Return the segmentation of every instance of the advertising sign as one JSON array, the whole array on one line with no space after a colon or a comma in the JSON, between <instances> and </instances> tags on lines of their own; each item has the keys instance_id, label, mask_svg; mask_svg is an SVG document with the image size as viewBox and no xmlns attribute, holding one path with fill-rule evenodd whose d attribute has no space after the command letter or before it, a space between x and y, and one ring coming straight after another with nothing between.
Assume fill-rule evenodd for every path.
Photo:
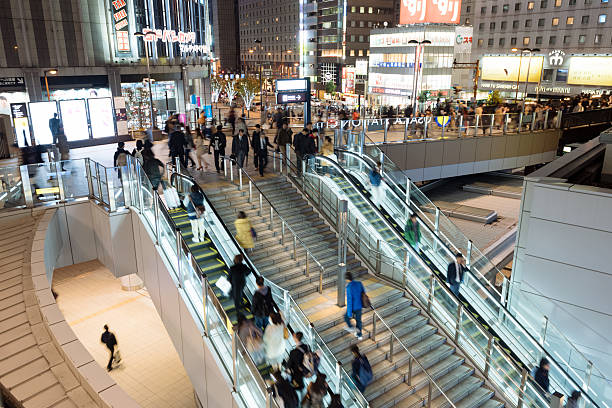
<instances>
[{"instance_id":1,"label":"advertising sign","mask_svg":"<svg viewBox=\"0 0 612 408\"><path fill-rule=\"evenodd\" d=\"M412 47L415 45L409 43L409 41L414 40L418 36L422 36L422 39L430 40L433 46L453 46L456 42L455 31L443 26L437 29L432 28L420 33L410 32L391 33L379 34L372 34L370 37L370 46L374 48L377 47Z\"/></svg>"},{"instance_id":2,"label":"advertising sign","mask_svg":"<svg viewBox=\"0 0 612 408\"><path fill-rule=\"evenodd\" d=\"M517 82L517 77L519 82L525 82L529 70L529 82L539 82L543 66L544 56L532 56L534 57L524 56L522 57L518 56L483 56L481 64L481 78L484 80ZM520 78L518 78L519 74L519 63L520 65Z\"/></svg>"},{"instance_id":3,"label":"advertising sign","mask_svg":"<svg viewBox=\"0 0 612 408\"><path fill-rule=\"evenodd\" d=\"M303 93L282 93L277 94L277 103L279 104L300 103L304 103L306 100L306 93L301 92Z\"/></svg>"},{"instance_id":4,"label":"advertising sign","mask_svg":"<svg viewBox=\"0 0 612 408\"><path fill-rule=\"evenodd\" d=\"M116 49L118 53L125 53L130 52L129 23L128 25L128 13L127 0L112 0L112 17L114 25L116 44Z\"/></svg>"},{"instance_id":5,"label":"advertising sign","mask_svg":"<svg viewBox=\"0 0 612 408\"><path fill-rule=\"evenodd\" d=\"M356 69L353 67L342 67L342 93L355 93L355 73Z\"/></svg>"},{"instance_id":6,"label":"advertising sign","mask_svg":"<svg viewBox=\"0 0 612 408\"><path fill-rule=\"evenodd\" d=\"M360 75L364 76L368 74L368 60L366 59L360 59L356 60L356 69L355 71L356 75Z\"/></svg>"},{"instance_id":7,"label":"advertising sign","mask_svg":"<svg viewBox=\"0 0 612 408\"><path fill-rule=\"evenodd\" d=\"M31 142L30 135L30 131L29 127L27 105L24 103L11 103L10 106L11 114L13 121L13 127L14 127L19 147L29 146Z\"/></svg>"},{"instance_id":8,"label":"advertising sign","mask_svg":"<svg viewBox=\"0 0 612 408\"><path fill-rule=\"evenodd\" d=\"M160 41L168 43L179 43L180 52L185 53L194 53L199 52L203 53L208 51L208 46L201 44L196 44L196 32L185 32L181 31L177 32L174 30L157 29L143 28L142 31L145 35L144 40L148 42L153 42Z\"/></svg>"},{"instance_id":9,"label":"advertising sign","mask_svg":"<svg viewBox=\"0 0 612 408\"><path fill-rule=\"evenodd\" d=\"M114 113L112 103L110 98L90 98L88 101L88 106L93 138L99 138L115 136Z\"/></svg>"},{"instance_id":10,"label":"advertising sign","mask_svg":"<svg viewBox=\"0 0 612 408\"><path fill-rule=\"evenodd\" d=\"M32 120L32 127L35 139L38 144L53 144L53 138L49 124L50 124L50 120L54 118L54 114L58 113L57 103L54 101L49 101L47 102L35 102L29 104L30 112Z\"/></svg>"},{"instance_id":11,"label":"advertising sign","mask_svg":"<svg viewBox=\"0 0 612 408\"><path fill-rule=\"evenodd\" d=\"M473 27L469 26L457 26L455 31L455 35L454 54L466 54L471 53L472 44L473 40Z\"/></svg>"},{"instance_id":12,"label":"advertising sign","mask_svg":"<svg viewBox=\"0 0 612 408\"><path fill-rule=\"evenodd\" d=\"M25 87L25 82L23 77L1 77L0 80L0 88L11 87Z\"/></svg>"},{"instance_id":13,"label":"advertising sign","mask_svg":"<svg viewBox=\"0 0 612 408\"><path fill-rule=\"evenodd\" d=\"M64 132L68 141L73 141L87 139L89 138L89 134L86 108L84 100L64 100L59 102L64 128Z\"/></svg>"},{"instance_id":14,"label":"advertising sign","mask_svg":"<svg viewBox=\"0 0 612 408\"><path fill-rule=\"evenodd\" d=\"M400 7L400 24L431 23L437 23L458 24L460 19L461 5L461 0L401 0Z\"/></svg>"},{"instance_id":15,"label":"advertising sign","mask_svg":"<svg viewBox=\"0 0 612 408\"><path fill-rule=\"evenodd\" d=\"M113 98L115 109L115 117L117 129L117 135L124 135L128 134L127 117L126 107L125 102L125 97L115 97Z\"/></svg>"},{"instance_id":16,"label":"advertising sign","mask_svg":"<svg viewBox=\"0 0 612 408\"><path fill-rule=\"evenodd\" d=\"M307 90L307 79L277 79L276 82L276 92L302 92Z\"/></svg>"},{"instance_id":17,"label":"advertising sign","mask_svg":"<svg viewBox=\"0 0 612 408\"><path fill-rule=\"evenodd\" d=\"M604 56L572 56L569 62L569 69L567 83L577 85L606 86L612 86L612 57Z\"/></svg>"}]
</instances>

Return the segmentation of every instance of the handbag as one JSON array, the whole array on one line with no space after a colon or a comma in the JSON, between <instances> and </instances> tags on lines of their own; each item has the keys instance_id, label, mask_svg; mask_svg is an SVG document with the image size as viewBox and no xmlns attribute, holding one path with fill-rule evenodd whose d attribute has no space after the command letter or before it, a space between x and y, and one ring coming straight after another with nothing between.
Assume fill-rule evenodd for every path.
<instances>
[{"instance_id":1,"label":"handbag","mask_svg":"<svg viewBox=\"0 0 612 408\"><path fill-rule=\"evenodd\" d=\"M228 296L231 289L231 284L225 276L221 276L214 285L217 287L222 291L225 296Z\"/></svg>"},{"instance_id":2,"label":"handbag","mask_svg":"<svg viewBox=\"0 0 612 408\"><path fill-rule=\"evenodd\" d=\"M256 239L257 238L257 234L254 228L252 226L250 230L250 231L252 238Z\"/></svg>"},{"instance_id":3,"label":"handbag","mask_svg":"<svg viewBox=\"0 0 612 408\"><path fill-rule=\"evenodd\" d=\"M365 291L361 293L362 308L372 308L371 302L368 296L365 292Z\"/></svg>"}]
</instances>

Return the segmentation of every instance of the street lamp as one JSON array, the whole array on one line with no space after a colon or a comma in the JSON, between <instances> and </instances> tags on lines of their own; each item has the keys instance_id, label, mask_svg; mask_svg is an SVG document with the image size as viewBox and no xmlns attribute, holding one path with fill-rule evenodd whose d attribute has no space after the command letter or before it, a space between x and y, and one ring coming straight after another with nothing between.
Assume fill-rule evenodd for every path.
<instances>
[{"instance_id":1,"label":"street lamp","mask_svg":"<svg viewBox=\"0 0 612 408\"><path fill-rule=\"evenodd\" d=\"M44 75L46 88L47 96L48 101L50 101L50 94L47 76L48 74L51 75L55 75L58 73L57 69L50 69L44 71Z\"/></svg>"},{"instance_id":2,"label":"street lamp","mask_svg":"<svg viewBox=\"0 0 612 408\"><path fill-rule=\"evenodd\" d=\"M417 54L420 46L431 44L431 40L425 40L419 41L415 40L411 40L407 43L415 45L415 60L414 67L413 86L412 101L413 109L413 113L416 113L416 105L418 81L419 64L417 60Z\"/></svg>"},{"instance_id":3,"label":"street lamp","mask_svg":"<svg viewBox=\"0 0 612 408\"><path fill-rule=\"evenodd\" d=\"M155 129L154 111L151 80L151 75L149 57L147 42L145 40L145 34L141 32L134 32L134 36L143 38L143 44L145 49L145 53L147 66L148 86L149 90L150 108L151 129Z\"/></svg>"},{"instance_id":4,"label":"street lamp","mask_svg":"<svg viewBox=\"0 0 612 408\"><path fill-rule=\"evenodd\" d=\"M525 84L523 99L523 111L525 106L525 101L529 79L529 75L531 59L533 53L541 51L539 48L512 48L512 52L516 53L520 51L520 55L518 71L516 87L515 98L515 104L518 99L518 95L520 76L522 61L523 53L528 53L529 55L527 74Z\"/></svg>"}]
</instances>

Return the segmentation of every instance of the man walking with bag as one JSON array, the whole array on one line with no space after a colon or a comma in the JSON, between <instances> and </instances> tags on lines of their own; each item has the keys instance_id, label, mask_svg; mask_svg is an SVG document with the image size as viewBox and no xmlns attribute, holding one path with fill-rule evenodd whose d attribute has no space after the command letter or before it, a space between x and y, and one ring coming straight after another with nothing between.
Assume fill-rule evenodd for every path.
<instances>
[{"instance_id":1,"label":"man walking with bag","mask_svg":"<svg viewBox=\"0 0 612 408\"><path fill-rule=\"evenodd\" d=\"M121 358L118 349L115 354L115 348L118 344L114 333L110 332L108 325L104 325L104 331L101 337L101 342L104 343L109 350L110 356L107 366L107 371L112 371L112 365L114 359L117 364L121 361Z\"/></svg>"},{"instance_id":2,"label":"man walking with bag","mask_svg":"<svg viewBox=\"0 0 612 408\"><path fill-rule=\"evenodd\" d=\"M361 282L353 280L352 273L347 272L345 276L347 281L349 281L346 287L346 302L347 310L344 318L347 325L345 329L347 331L354 334L360 340L362 340L362 307L371 307L369 299L366 294L363 284ZM354 318L356 323L356 329L352 326L351 319Z\"/></svg>"}]
</instances>

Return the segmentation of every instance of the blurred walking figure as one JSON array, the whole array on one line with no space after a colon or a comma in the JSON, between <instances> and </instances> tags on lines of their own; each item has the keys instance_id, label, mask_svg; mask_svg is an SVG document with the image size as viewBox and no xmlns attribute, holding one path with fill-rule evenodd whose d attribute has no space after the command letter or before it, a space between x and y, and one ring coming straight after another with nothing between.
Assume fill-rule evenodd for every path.
<instances>
[{"instance_id":1,"label":"blurred walking figure","mask_svg":"<svg viewBox=\"0 0 612 408\"><path fill-rule=\"evenodd\" d=\"M371 170L369 177L370 183L372 187L372 200L374 205L379 206L381 205L381 197L382 193L381 184L382 180L381 171L381 162L377 162L376 167Z\"/></svg>"},{"instance_id":2,"label":"blurred walking figure","mask_svg":"<svg viewBox=\"0 0 612 408\"><path fill-rule=\"evenodd\" d=\"M326 382L326 374L318 373L316 380L308 385L306 394L302 401L302 408L324 408L323 399L327 393L328 385Z\"/></svg>"},{"instance_id":3,"label":"blurred walking figure","mask_svg":"<svg viewBox=\"0 0 612 408\"><path fill-rule=\"evenodd\" d=\"M414 249L418 251L419 247L420 235L420 227L417 221L416 214L412 213L410 216L408 221L404 230L404 236L407 241Z\"/></svg>"},{"instance_id":4,"label":"blurred walking figure","mask_svg":"<svg viewBox=\"0 0 612 408\"><path fill-rule=\"evenodd\" d=\"M569 397L565 407L568 408L579 408L579 401L581 396L581 392L576 390L574 391L573 391L570 397Z\"/></svg>"},{"instance_id":5,"label":"blurred walking figure","mask_svg":"<svg viewBox=\"0 0 612 408\"><path fill-rule=\"evenodd\" d=\"M188 195L187 211L193 234L192 241L197 243L205 240L205 233L204 216L205 214L204 197L200 189L197 185L192 185L191 191Z\"/></svg>"},{"instance_id":6,"label":"blurred walking figure","mask_svg":"<svg viewBox=\"0 0 612 408\"><path fill-rule=\"evenodd\" d=\"M159 192L159 188L161 185L163 191L163 183L162 179L164 170L164 164L160 160L156 158L151 148L147 146L146 142L142 153L143 159L143 169L146 175L151 183L153 190Z\"/></svg>"},{"instance_id":7,"label":"blurred walking figure","mask_svg":"<svg viewBox=\"0 0 612 408\"><path fill-rule=\"evenodd\" d=\"M276 311L278 313L278 307L273 299L271 289L270 287L265 285L263 276L256 276L256 284L258 288L253 295L252 302L252 310L254 317L256 326L262 330L265 330L269 323L269 316Z\"/></svg>"},{"instance_id":8,"label":"blurred walking figure","mask_svg":"<svg viewBox=\"0 0 612 408\"><path fill-rule=\"evenodd\" d=\"M144 146L143 140L139 138L136 142L136 146L134 150L132 151L131 155L137 160L140 165L143 165L143 158L142 153Z\"/></svg>"},{"instance_id":9,"label":"blurred walking figure","mask_svg":"<svg viewBox=\"0 0 612 408\"><path fill-rule=\"evenodd\" d=\"M199 128L196 128L196 135L194 139L195 153L197 160L197 170L203 170L203 168L208 169L208 165L205 160L205 156L207 149L205 145L205 139L202 133Z\"/></svg>"},{"instance_id":10,"label":"blurred walking figure","mask_svg":"<svg viewBox=\"0 0 612 408\"><path fill-rule=\"evenodd\" d=\"M346 287L346 313L344 317L347 327L344 329L353 334L360 340L362 340L362 312L363 304L362 299L366 293L362 283L358 281L354 281L351 273L347 272L345 276L347 281L349 281ZM351 319L354 318L356 323L356 329L352 326Z\"/></svg>"},{"instance_id":11,"label":"blurred walking figure","mask_svg":"<svg viewBox=\"0 0 612 408\"><path fill-rule=\"evenodd\" d=\"M243 257L240 253L234 256L234 265L230 267L229 274L229 280L232 286L231 289L231 294L234 302L236 313L238 313L242 305L243 293L244 288L246 284L246 278L251 272L247 265L243 264Z\"/></svg>"},{"instance_id":12,"label":"blurred walking figure","mask_svg":"<svg viewBox=\"0 0 612 408\"><path fill-rule=\"evenodd\" d=\"M263 332L253 324L252 320L246 318L242 313L238 313L237 320L237 333L256 365L258 365L262 363L264 359L263 343L262 338Z\"/></svg>"},{"instance_id":13,"label":"blurred walking figure","mask_svg":"<svg viewBox=\"0 0 612 408\"><path fill-rule=\"evenodd\" d=\"M244 166L246 157L248 156L249 148L249 143L248 138L244 130L241 128L238 132L238 135L234 136L232 142L232 154L234 157L238 166L241 168Z\"/></svg>"},{"instance_id":14,"label":"blurred walking figure","mask_svg":"<svg viewBox=\"0 0 612 408\"><path fill-rule=\"evenodd\" d=\"M549 377L550 363L546 358L542 358L540 362L539 366L536 370L534 377L537 384L547 393L549 392L549 388L550 382Z\"/></svg>"},{"instance_id":15,"label":"blurred walking figure","mask_svg":"<svg viewBox=\"0 0 612 408\"><path fill-rule=\"evenodd\" d=\"M447 270L447 281L450 286L450 290L457 296L459 295L460 287L464 280L464 274L467 269L465 265L465 260L461 253L456 253L456 261L449 263Z\"/></svg>"},{"instance_id":16,"label":"blurred walking figure","mask_svg":"<svg viewBox=\"0 0 612 408\"><path fill-rule=\"evenodd\" d=\"M298 396L296 392L288 380L283 377L281 372L278 370L271 375L275 380L272 390L276 404L281 407L288 408L299 408L299 401Z\"/></svg>"},{"instance_id":17,"label":"blurred walking figure","mask_svg":"<svg viewBox=\"0 0 612 408\"><path fill-rule=\"evenodd\" d=\"M373 374L371 366L366 356L360 353L359 349L357 345L353 345L351 349L354 358L352 362L352 377L354 380L358 389L363 393L367 385L371 382L373 378Z\"/></svg>"},{"instance_id":18,"label":"blurred walking figure","mask_svg":"<svg viewBox=\"0 0 612 408\"><path fill-rule=\"evenodd\" d=\"M105 323L104 327L104 331L101 337L101 342L105 344L108 349L110 353L109 360L107 366L107 370L110 371L112 370L112 365L114 359L117 364L122 360L117 349L116 355L115 353L115 348L118 344L115 334L109 331L109 327Z\"/></svg>"},{"instance_id":19,"label":"blurred walking figure","mask_svg":"<svg viewBox=\"0 0 612 408\"><path fill-rule=\"evenodd\" d=\"M223 163L224 158L225 154L226 142L226 135L222 131L222 126L218 125L215 132L211 135L211 145L214 151L214 160L215 166L217 173L220 173L220 163Z\"/></svg>"},{"instance_id":20,"label":"blurred walking figure","mask_svg":"<svg viewBox=\"0 0 612 408\"><path fill-rule=\"evenodd\" d=\"M282 362L285 354L285 347L288 336L288 331L279 312L272 312L270 315L270 322L265 329L263 338L266 360L273 368L280 368Z\"/></svg>"},{"instance_id":21,"label":"blurred walking figure","mask_svg":"<svg viewBox=\"0 0 612 408\"><path fill-rule=\"evenodd\" d=\"M254 240L253 242L254 234L254 230L249 219L244 211L240 211L238 214L238 217L235 221L236 234L236 238L241 247L244 249L250 250L254 248Z\"/></svg>"}]
</instances>

